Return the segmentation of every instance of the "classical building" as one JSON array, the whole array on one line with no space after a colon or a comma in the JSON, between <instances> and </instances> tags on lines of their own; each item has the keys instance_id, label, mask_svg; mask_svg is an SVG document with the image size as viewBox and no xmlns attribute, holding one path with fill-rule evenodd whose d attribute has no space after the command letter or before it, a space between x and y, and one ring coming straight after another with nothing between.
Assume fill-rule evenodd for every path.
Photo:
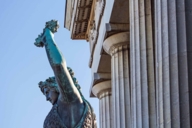
<instances>
[{"instance_id":1,"label":"classical building","mask_svg":"<svg viewBox=\"0 0 192 128\"><path fill-rule=\"evenodd\" d=\"M192 127L192 0L66 0L64 27L68 29L71 33L71 38L77 40L87 40L90 45L90 57L89 66L92 71L92 81L90 89L90 97L97 97L99 101L100 119L100 128L176 128L188 128Z\"/></svg>"}]
</instances>

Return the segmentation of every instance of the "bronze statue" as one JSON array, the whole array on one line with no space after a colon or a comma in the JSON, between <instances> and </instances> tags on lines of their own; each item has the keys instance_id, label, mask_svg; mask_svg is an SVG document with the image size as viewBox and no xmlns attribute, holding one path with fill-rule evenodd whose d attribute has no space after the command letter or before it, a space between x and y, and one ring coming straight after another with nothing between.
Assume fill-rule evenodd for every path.
<instances>
[{"instance_id":1,"label":"bronze statue","mask_svg":"<svg viewBox=\"0 0 192 128\"><path fill-rule=\"evenodd\" d=\"M45 81L39 83L39 86L42 92L46 97L47 100L51 102L53 106L51 110L47 116L44 122L44 128L96 128L96 122L95 115L91 106L88 101L84 98L80 90L80 86L79 86L75 77L73 76L74 74L71 68L67 67L65 60L60 51L55 43L54 38L54 33L57 32L58 27L59 29L58 21L54 20L52 20L48 22L47 21L45 27L42 34L40 34L36 40L35 45L38 47L45 47L48 59L53 70L55 76L49 78Z\"/></svg>"}]
</instances>

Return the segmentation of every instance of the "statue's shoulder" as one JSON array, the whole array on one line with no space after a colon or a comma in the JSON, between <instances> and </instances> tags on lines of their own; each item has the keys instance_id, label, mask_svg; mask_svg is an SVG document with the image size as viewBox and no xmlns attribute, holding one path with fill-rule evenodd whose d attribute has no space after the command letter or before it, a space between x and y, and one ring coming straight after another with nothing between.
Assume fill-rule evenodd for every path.
<instances>
[{"instance_id":1,"label":"statue's shoulder","mask_svg":"<svg viewBox=\"0 0 192 128\"><path fill-rule=\"evenodd\" d=\"M55 106L54 104L52 108L45 119L44 124L44 128L68 128L65 126L64 125L57 112L58 107L56 103Z\"/></svg>"},{"instance_id":2,"label":"statue's shoulder","mask_svg":"<svg viewBox=\"0 0 192 128\"><path fill-rule=\"evenodd\" d=\"M96 120L95 115L92 109L92 108L88 102L84 101L85 103L85 107L83 115L80 121L76 127L77 128L96 128ZM58 114L58 108L57 104L55 105L53 105L53 106L46 118L44 122L44 128L67 128L63 122Z\"/></svg>"},{"instance_id":3,"label":"statue's shoulder","mask_svg":"<svg viewBox=\"0 0 192 128\"><path fill-rule=\"evenodd\" d=\"M83 126L83 128L97 128L96 121L96 117L92 107L88 101L84 100L84 101L86 105L86 112L84 121Z\"/></svg>"}]
</instances>

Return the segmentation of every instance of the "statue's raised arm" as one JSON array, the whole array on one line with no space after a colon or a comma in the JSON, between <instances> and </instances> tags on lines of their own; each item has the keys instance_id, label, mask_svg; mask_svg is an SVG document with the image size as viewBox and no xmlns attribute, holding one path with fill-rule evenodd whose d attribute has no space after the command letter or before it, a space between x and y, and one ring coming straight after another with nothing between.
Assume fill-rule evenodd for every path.
<instances>
[{"instance_id":1,"label":"statue's raised arm","mask_svg":"<svg viewBox=\"0 0 192 128\"><path fill-rule=\"evenodd\" d=\"M96 128L96 122L95 115L91 106L88 101L84 98L82 94L81 95L80 87L77 82L73 72L71 68L67 67L65 60L62 54L56 44L54 40L54 33L58 31L57 30L59 26L57 21L56 20L52 20L48 22L47 21L44 29L43 28L43 33L39 35L36 39L35 45L38 47L45 47L45 48L49 62L53 70L55 76L53 77L49 77L46 81L42 82L39 83L39 86L42 92L46 97L47 100L51 102L53 106L51 110L47 116L44 122L44 128Z\"/></svg>"},{"instance_id":2,"label":"statue's raised arm","mask_svg":"<svg viewBox=\"0 0 192 128\"><path fill-rule=\"evenodd\" d=\"M37 37L35 44L36 46L41 47L45 46L46 53L51 66L54 72L56 80L59 86L61 95L64 101L68 103L73 102L82 102L81 96L80 95L72 80L70 75L67 69L67 66L64 58L62 54L56 44L54 40L54 33L57 32L58 27L59 29L58 21L54 20L52 20L48 22L47 21L45 27L42 34Z\"/></svg>"}]
</instances>

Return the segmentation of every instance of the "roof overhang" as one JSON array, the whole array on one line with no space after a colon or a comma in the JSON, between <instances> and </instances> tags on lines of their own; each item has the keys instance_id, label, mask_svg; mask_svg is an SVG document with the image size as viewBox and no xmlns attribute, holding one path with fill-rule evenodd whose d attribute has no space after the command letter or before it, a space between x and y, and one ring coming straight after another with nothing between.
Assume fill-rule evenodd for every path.
<instances>
[{"instance_id":1,"label":"roof overhang","mask_svg":"<svg viewBox=\"0 0 192 128\"><path fill-rule=\"evenodd\" d=\"M65 14L64 27L71 31L71 38L74 39L87 39L87 32L89 24L90 24L89 21L92 10L92 8L93 0L66 0Z\"/></svg>"}]
</instances>

